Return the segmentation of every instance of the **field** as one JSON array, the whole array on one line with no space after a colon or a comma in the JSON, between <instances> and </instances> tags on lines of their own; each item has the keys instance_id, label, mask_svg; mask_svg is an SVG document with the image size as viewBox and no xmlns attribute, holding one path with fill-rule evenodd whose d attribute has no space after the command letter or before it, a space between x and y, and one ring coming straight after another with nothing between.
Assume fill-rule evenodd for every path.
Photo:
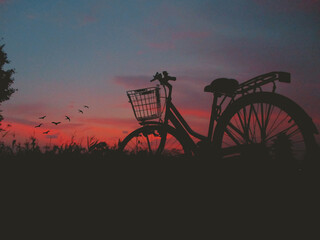
<instances>
[{"instance_id":1,"label":"field","mask_svg":"<svg viewBox=\"0 0 320 240\"><path fill-rule=\"evenodd\" d=\"M51 146L39 147L37 139L31 137L30 140L21 145L14 142L9 146L0 142L0 161L2 165L6 164L31 171L43 172L43 170L57 172L69 171L70 174L85 171L85 175L113 175L125 180L129 176L134 178L142 176L143 179L158 178L165 176L169 179L173 179L178 178L193 182L205 178L224 177L232 179L236 176L239 180L248 176L260 179L279 176L304 176L312 173L316 173L319 165L316 156L302 166L298 166L286 159L269 159L258 151L238 157L232 157L224 159L218 159L213 156L192 157L188 158L176 157L134 156L128 156L122 153L117 150L117 145L110 146L104 142L100 142L94 138L88 138L86 146L81 145L73 142L59 146L55 145ZM211 181L203 180L203 184ZM74 171L70 170L78 169Z\"/></svg>"},{"instance_id":2,"label":"field","mask_svg":"<svg viewBox=\"0 0 320 240\"><path fill-rule=\"evenodd\" d=\"M299 170L292 165L270 162L260 158L236 158L219 161L195 158L188 159L162 158L136 158L123 156L117 152L116 148L105 146L99 150L92 150L76 145L58 146L42 151L32 142L17 149L9 147L2 146L0 169L2 201L10 213L5 221L12 223L18 220L32 224L31 216L35 221L37 229L49 232L54 228L63 226L71 232L90 237L97 236L97 231L86 231L86 227L80 230L78 226L94 224L94 229L106 229L105 235L116 234L121 240L128 234L141 236L147 238L154 235L167 237L166 232L171 229L177 238L183 234L196 238L207 232L211 232L214 227L244 224L243 218L251 219L250 227L262 227L260 222L272 220L272 224L282 224L282 219L289 218L296 222L305 221L308 213L313 211L312 207L317 201L318 168L313 167ZM36 235L41 233L30 228L24 232Z\"/></svg>"}]
</instances>

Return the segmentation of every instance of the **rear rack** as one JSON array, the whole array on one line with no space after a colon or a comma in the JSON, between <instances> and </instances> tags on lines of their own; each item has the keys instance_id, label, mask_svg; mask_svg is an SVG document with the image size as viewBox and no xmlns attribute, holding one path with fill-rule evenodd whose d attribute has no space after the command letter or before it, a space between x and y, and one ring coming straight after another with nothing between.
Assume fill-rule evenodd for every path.
<instances>
[{"instance_id":1,"label":"rear rack","mask_svg":"<svg viewBox=\"0 0 320 240\"><path fill-rule=\"evenodd\" d=\"M269 72L271 73L264 74L251 79L245 82L240 84L235 92L235 94L240 94L244 95L250 91L256 92L257 89L261 90L261 86L262 86L269 83L273 83L273 92L274 92L276 88L275 81L277 81L277 80L281 82L290 83L290 73L284 72Z\"/></svg>"}]
</instances>

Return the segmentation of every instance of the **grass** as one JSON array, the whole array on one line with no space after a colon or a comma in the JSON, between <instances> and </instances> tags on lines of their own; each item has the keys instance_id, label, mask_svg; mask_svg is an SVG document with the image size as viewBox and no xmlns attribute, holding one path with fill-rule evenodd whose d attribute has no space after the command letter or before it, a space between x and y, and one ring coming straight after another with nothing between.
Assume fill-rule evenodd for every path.
<instances>
[{"instance_id":1,"label":"grass","mask_svg":"<svg viewBox=\"0 0 320 240\"><path fill-rule=\"evenodd\" d=\"M266 158L254 154L236 158L231 158L225 161L221 161L212 157L175 158L170 157L160 158L144 156L127 156L118 151L118 144L111 145L94 137L87 137L85 145L76 143L72 137L69 143L58 145L46 145L42 148L37 139L31 136L25 143L17 143L15 139L10 144L0 143L0 157L1 161L10 160L24 161L33 164L43 164L44 161L54 164L54 160L62 167L73 167L82 165L83 167L91 165L88 161L100 162L93 166L104 169L114 167L119 171L126 168L130 169L138 174L144 174L144 172L150 172L159 171L164 173L170 171L167 169L175 169L176 174L182 174L189 171L190 175L208 174L234 176L243 177L247 175L254 175L255 177L266 176L274 174L301 174L301 169L297 169L296 165L283 160L275 161L270 161ZM318 164L308 168L315 173L318 173ZM37 169L39 166L34 165Z\"/></svg>"},{"instance_id":2,"label":"grass","mask_svg":"<svg viewBox=\"0 0 320 240\"><path fill-rule=\"evenodd\" d=\"M2 198L10 197L10 201L15 203L14 210L18 207L30 210L28 216L34 215L34 210L41 204L41 212L51 217L57 215L59 222L64 220L64 213L57 211L64 208L74 209L74 215L83 220L83 209L100 214L106 208L107 212L103 214L103 218L110 217L110 210L114 210L119 218L126 219L130 211L135 210L133 222L139 222L136 217L141 215L141 210L145 209L157 219L161 216L165 217L165 222L172 220L175 227L176 219L171 217L172 212L186 219L203 219L197 215L202 213L208 217L216 216L217 212L222 206L227 205L223 208L224 216L226 209L243 209L245 215L252 204L257 204L256 210L264 209L272 203L281 204L282 199L288 199L285 204L296 201L299 207L301 203L296 197L310 199L309 194L317 191L311 185L319 182L318 171L314 174L302 175L292 168L270 164L260 159L253 161L249 158L245 159L232 159L226 162L198 159L160 159L124 157L117 150L117 145L111 146L94 138L87 138L85 146L72 142L58 146L46 146L41 148L36 138L31 138L23 144L13 142L10 146L0 143L0 170ZM149 215L145 218L154 225ZM261 201L267 202L261 205Z\"/></svg>"},{"instance_id":3,"label":"grass","mask_svg":"<svg viewBox=\"0 0 320 240\"><path fill-rule=\"evenodd\" d=\"M12 141L10 145L0 142L0 155L1 159L42 159L46 158L55 159L62 159L93 158L107 158L116 154L119 154L117 150L117 145L110 146L106 142L100 141L95 137L87 137L86 146L75 142L73 137L69 143L58 145L46 145L43 147L40 146L38 141L35 137L31 136L28 140L23 143L19 143L15 140Z\"/></svg>"}]
</instances>

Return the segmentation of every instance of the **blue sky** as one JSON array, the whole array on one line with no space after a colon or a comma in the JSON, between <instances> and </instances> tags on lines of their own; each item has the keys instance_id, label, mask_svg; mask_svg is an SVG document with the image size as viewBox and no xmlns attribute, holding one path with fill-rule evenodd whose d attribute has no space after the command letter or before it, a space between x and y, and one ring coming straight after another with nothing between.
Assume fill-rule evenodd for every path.
<instances>
[{"instance_id":1,"label":"blue sky","mask_svg":"<svg viewBox=\"0 0 320 240\"><path fill-rule=\"evenodd\" d=\"M19 89L10 100L2 104L3 114L7 121L25 128L25 135L31 134L38 115L47 114L50 120L63 118L65 114L73 115L73 124L63 129L54 129L57 138L65 139L76 132L79 136L92 135L105 136L114 139L123 137L123 133L131 130L137 126L125 93L129 89L150 86L149 80L155 72L165 70L178 78L174 85L174 99L178 107L190 112L201 111L205 115L210 113L211 97L203 92L203 87L217 77L236 78L241 82L257 75L272 71L289 71L292 75L292 84L279 86L280 93L288 96L300 104L315 120L318 127L320 126L320 114L316 104L320 99L319 93L320 61L320 0L281 0L277 1L265 0L248 0L201 1L181 0L161 1L129 0L112 1L78 0L60 1L0 0L0 35L12 65L16 70L14 87ZM195 128L201 131L207 127L207 120L186 114L186 118L194 124ZM82 116L77 115L77 108L81 108L85 104L90 105L90 109Z\"/></svg>"}]
</instances>

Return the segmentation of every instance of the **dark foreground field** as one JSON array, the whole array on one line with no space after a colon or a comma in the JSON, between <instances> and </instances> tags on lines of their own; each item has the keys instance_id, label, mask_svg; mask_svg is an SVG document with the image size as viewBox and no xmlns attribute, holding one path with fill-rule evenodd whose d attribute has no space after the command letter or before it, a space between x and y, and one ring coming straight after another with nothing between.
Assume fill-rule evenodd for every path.
<instances>
[{"instance_id":1,"label":"dark foreground field","mask_svg":"<svg viewBox=\"0 0 320 240\"><path fill-rule=\"evenodd\" d=\"M5 220L8 224L27 223L33 226L24 230L24 235L43 236L39 230L44 231L47 235L59 237L57 229L65 229L69 233L63 237L70 238L79 234L88 238L97 238L98 234L104 236L118 236L111 239L124 239L128 236L150 239L157 237L164 239L178 239L186 235L195 239L202 239L210 234L211 238L222 231L225 236L235 233L248 236L254 228L264 235L275 236L270 232L275 228L285 232L284 237L291 231L304 235L305 231L295 227L317 215L313 208L318 202L318 169L310 168L301 171L289 166L256 161L252 159L232 159L222 162L193 159L139 159L110 157L106 159L80 157L68 159L64 157L60 159L51 156L46 158L42 157L31 159L24 158L0 161L1 192L2 208L10 211ZM288 218L295 223L287 229L284 225ZM13 231L12 237L18 232Z\"/></svg>"},{"instance_id":2,"label":"dark foreground field","mask_svg":"<svg viewBox=\"0 0 320 240\"><path fill-rule=\"evenodd\" d=\"M2 179L1 183L3 187L14 185L27 193L32 190L36 193L46 192L56 196L55 191L61 191L68 195L77 192L82 195L81 198L90 198L94 196L99 199L103 196L109 199L123 195L120 201L131 202L138 198L145 195L145 205L163 198L164 202L176 196L185 200L206 201L218 199L225 194L236 194L231 197L232 201L246 194L252 195L270 190L278 190L280 194L291 190L300 194L311 185L318 183L319 177L319 164L315 161L300 168L295 165L285 161L271 161L261 158L233 158L222 160L192 158L188 159L178 158L169 158L125 157L116 153L112 153L107 156L84 155L78 154L52 155L48 154L30 155L22 155L18 157L2 158L0 162L0 175ZM15 187L10 189L15 192Z\"/></svg>"},{"instance_id":3,"label":"dark foreground field","mask_svg":"<svg viewBox=\"0 0 320 240\"><path fill-rule=\"evenodd\" d=\"M261 156L247 155L241 158L231 158L223 160L205 158L181 158L129 157L119 154L116 150L105 146L101 149L84 149L78 146L57 147L42 153L37 146L32 144L18 149L3 147L0 156L0 181L2 218L7 225L15 228L10 233L13 239L18 239L15 234L22 232L21 227L17 230L17 224L27 225L32 227L22 228L25 236L47 238L43 236L54 236L60 239L61 235L57 229L63 229L69 232L62 238L70 239L79 234L89 239L97 239L99 234L108 237L113 232L112 239L127 239L128 233L131 237L150 239L158 238L167 239L180 239L186 235L194 239L202 239L210 233L210 240L222 226L224 236L235 232L240 235L241 230L245 237L255 228L264 236L275 228L284 232L283 239L290 231L305 237L306 232L301 230L301 224L307 222L310 229L317 223L309 219L319 218L316 209L319 204L319 164L316 157L302 168L284 160L271 161ZM295 222L287 228L283 225L289 220ZM89 225L94 225L93 229L87 230ZM246 225L239 229L242 224Z\"/></svg>"}]
</instances>

